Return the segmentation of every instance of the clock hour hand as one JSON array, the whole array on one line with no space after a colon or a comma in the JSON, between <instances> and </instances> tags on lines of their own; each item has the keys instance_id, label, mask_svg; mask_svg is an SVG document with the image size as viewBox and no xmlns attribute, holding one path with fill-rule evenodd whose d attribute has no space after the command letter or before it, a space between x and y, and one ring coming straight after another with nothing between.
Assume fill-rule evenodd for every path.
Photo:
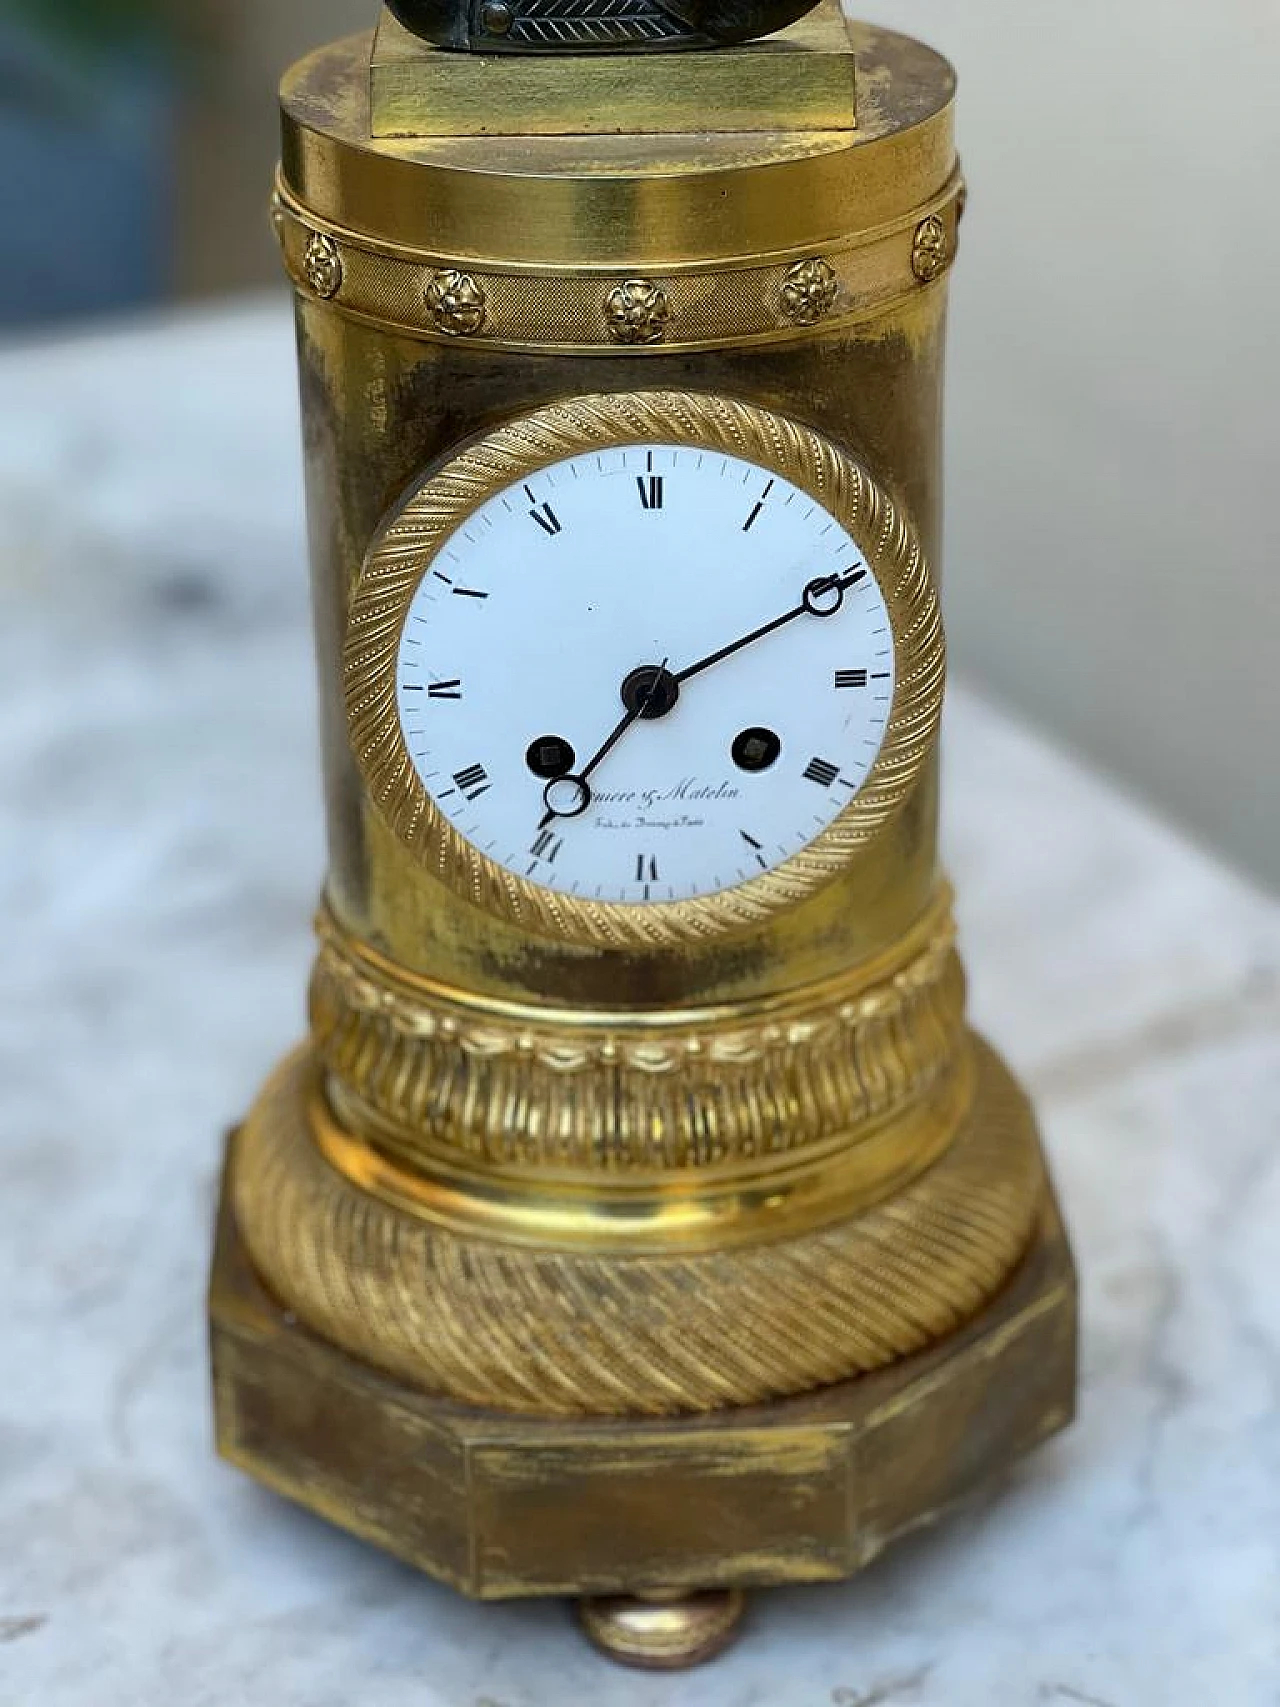
<instances>
[{"instance_id":1,"label":"clock hour hand","mask_svg":"<svg viewBox=\"0 0 1280 1707\"><path fill-rule=\"evenodd\" d=\"M843 605L845 592L867 576L868 570L857 566L841 574L817 578L806 585L801 601L796 607L684 669L673 678L677 684L682 684L804 615L827 617L837 614Z\"/></svg>"},{"instance_id":2,"label":"clock hour hand","mask_svg":"<svg viewBox=\"0 0 1280 1707\"><path fill-rule=\"evenodd\" d=\"M592 800L589 778L635 722L652 713L664 701L664 690L672 681L667 670L667 659L658 667L645 667L632 673L623 684L622 694L627 710L605 741L580 772L551 779L544 790L545 815L538 826L540 830L547 828L555 819L577 817L586 811Z\"/></svg>"},{"instance_id":3,"label":"clock hour hand","mask_svg":"<svg viewBox=\"0 0 1280 1707\"><path fill-rule=\"evenodd\" d=\"M556 818L580 816L589 807L592 797L588 779L595 770L640 715L639 709L629 709L587 765L578 773L551 779L544 789L545 814L539 825L539 830L546 829Z\"/></svg>"}]
</instances>

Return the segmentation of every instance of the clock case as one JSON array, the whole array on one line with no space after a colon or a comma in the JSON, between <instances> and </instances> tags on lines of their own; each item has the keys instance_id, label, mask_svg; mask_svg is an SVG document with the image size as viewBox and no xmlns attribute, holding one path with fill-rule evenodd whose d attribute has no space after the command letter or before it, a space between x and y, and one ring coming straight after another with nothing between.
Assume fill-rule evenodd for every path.
<instances>
[{"instance_id":1,"label":"clock case","mask_svg":"<svg viewBox=\"0 0 1280 1707\"><path fill-rule=\"evenodd\" d=\"M307 1044L279 1070L229 1147L210 1301L218 1447L259 1479L474 1596L594 1596L588 1628L619 1659L687 1664L727 1639L744 1588L846 1576L1070 1420L1075 1390L1075 1274L1027 1103L993 1053L968 1032L947 891L937 866L937 747L884 827L815 893L751 926L654 944L585 942L463 902L370 800L348 720L345 649L354 590L383 523L427 470L513 419L582 395L681 392L757 405L815 429L860 461L912 522L935 574L940 557L942 401L946 298L965 194L954 149L952 69L925 45L825 14L821 49L804 31L743 51L753 121L721 134L683 131L700 54L663 61L645 134L613 135L574 93L574 61L486 73L507 136L407 134L416 56L425 88L450 81L449 55L399 44L395 135L379 119L380 38L356 37L313 53L284 80L284 151L273 216L295 286L330 856ZM830 52L833 26L856 78L857 113L815 115L794 98L797 54ZM714 1142L698 1144L688 1112L719 1098Z\"/></svg>"}]
</instances>

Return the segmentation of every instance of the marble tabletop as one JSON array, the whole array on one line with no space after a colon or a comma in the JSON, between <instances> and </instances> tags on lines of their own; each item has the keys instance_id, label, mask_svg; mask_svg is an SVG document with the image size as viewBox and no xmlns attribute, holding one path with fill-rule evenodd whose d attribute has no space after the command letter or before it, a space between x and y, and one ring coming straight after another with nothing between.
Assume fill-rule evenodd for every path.
<instances>
[{"instance_id":1,"label":"marble tabletop","mask_svg":"<svg viewBox=\"0 0 1280 1707\"><path fill-rule=\"evenodd\" d=\"M302 996L321 853L290 333L284 305L275 300L216 315L0 354L0 752L4 966L0 1025L0 1704L12 1707L556 1707L573 1700L599 1707L1077 1707L1266 1707L1280 1688L1280 910L1097 778L964 690L952 697L946 830L979 1016L1036 1092L1084 1274L1083 1396L1079 1424L976 1503L843 1586L758 1595L742 1645L708 1671L663 1679L616 1671L584 1646L561 1604L473 1606L254 1486L212 1456L201 1297L222 1133L303 1023Z\"/></svg>"}]
</instances>

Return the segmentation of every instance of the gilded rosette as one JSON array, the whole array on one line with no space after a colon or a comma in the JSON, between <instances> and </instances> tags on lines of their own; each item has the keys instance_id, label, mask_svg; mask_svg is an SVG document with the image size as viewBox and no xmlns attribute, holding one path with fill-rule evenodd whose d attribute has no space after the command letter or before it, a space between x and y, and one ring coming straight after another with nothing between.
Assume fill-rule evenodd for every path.
<instances>
[{"instance_id":1,"label":"gilded rosette","mask_svg":"<svg viewBox=\"0 0 1280 1707\"><path fill-rule=\"evenodd\" d=\"M603 353L621 348L646 353L790 341L873 319L941 278L949 268L957 238L962 179L955 173L929 202L870 232L823 244L823 249L789 258L667 267L654 276L600 274L596 269L513 268L496 259L464 270L462 261L431 251L394 248L325 221L297 202L282 182L273 210L286 268L299 291L369 321L426 338L439 337L498 348Z\"/></svg>"},{"instance_id":2,"label":"gilded rosette","mask_svg":"<svg viewBox=\"0 0 1280 1707\"><path fill-rule=\"evenodd\" d=\"M862 96L856 129L790 128L791 106L753 131L709 135L680 96L685 67L668 65L654 97L685 117L667 133L524 135L401 135L373 141L369 37L354 37L311 56L291 72L284 89L284 154L277 190L277 225L286 265L300 293L357 319L422 338L492 349L646 355L803 340L873 320L917 296L945 272L953 255L962 187L954 146L954 74L940 55L894 33L852 24L836 32L856 67Z\"/></svg>"}]
</instances>

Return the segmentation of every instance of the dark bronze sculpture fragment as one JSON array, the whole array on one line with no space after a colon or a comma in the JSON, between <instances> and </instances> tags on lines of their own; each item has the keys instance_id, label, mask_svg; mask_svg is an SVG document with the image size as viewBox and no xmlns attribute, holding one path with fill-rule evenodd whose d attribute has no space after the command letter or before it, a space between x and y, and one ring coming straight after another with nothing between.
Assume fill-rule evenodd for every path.
<instances>
[{"instance_id":1,"label":"dark bronze sculpture fragment","mask_svg":"<svg viewBox=\"0 0 1280 1707\"><path fill-rule=\"evenodd\" d=\"M569 54L705 49L745 42L787 27L811 10L816 0L389 0L390 9L409 30L438 48L488 53Z\"/></svg>"}]
</instances>

